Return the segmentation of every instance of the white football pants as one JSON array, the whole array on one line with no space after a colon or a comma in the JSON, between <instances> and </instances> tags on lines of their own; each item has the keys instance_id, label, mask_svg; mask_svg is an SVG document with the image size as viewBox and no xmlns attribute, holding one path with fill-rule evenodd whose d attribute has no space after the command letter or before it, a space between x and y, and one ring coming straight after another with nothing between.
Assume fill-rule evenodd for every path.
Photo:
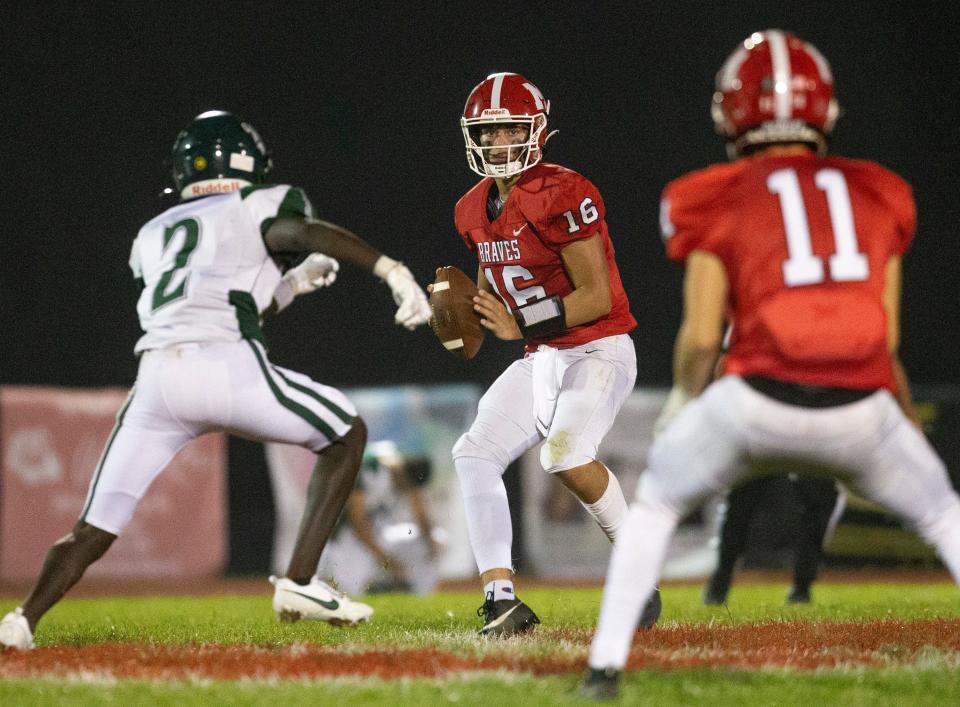
<instances>
[{"instance_id":1,"label":"white football pants","mask_svg":"<svg viewBox=\"0 0 960 707\"><path fill-rule=\"evenodd\" d=\"M128 524L137 504L154 480L184 445L206 432L221 431L257 441L272 441L300 445L317 453L350 431L357 414L353 404L337 389L319 384L304 375L271 365L260 342L245 341L184 344L144 352L140 362L137 380L120 412L93 476L81 520L118 536Z\"/></svg>"},{"instance_id":2,"label":"white football pants","mask_svg":"<svg viewBox=\"0 0 960 707\"><path fill-rule=\"evenodd\" d=\"M539 460L545 471L553 473L581 466L597 459L599 444L611 427L619 410L632 390L636 376L636 357L632 338L625 334L600 339L570 349L560 349L544 346L510 365L480 399L476 420L454 446L453 455L465 505L469 534L480 574L492 568L512 568L511 550L512 532L506 493L501 477L508 465L543 439Z\"/></svg>"},{"instance_id":3,"label":"white football pants","mask_svg":"<svg viewBox=\"0 0 960 707\"><path fill-rule=\"evenodd\" d=\"M612 553L598 627L592 642L590 666L623 669L641 609L658 579L670 537L680 519L708 497L737 483L745 474L750 462L758 460L794 460L832 469L839 481L902 518L936 549L956 580L960 583L960 499L952 488L943 463L923 435L907 420L889 391L879 391L855 403L830 408L814 409L785 404L758 393L737 376L727 376L710 385L701 396L686 405L653 445L625 526Z\"/></svg>"}]
</instances>

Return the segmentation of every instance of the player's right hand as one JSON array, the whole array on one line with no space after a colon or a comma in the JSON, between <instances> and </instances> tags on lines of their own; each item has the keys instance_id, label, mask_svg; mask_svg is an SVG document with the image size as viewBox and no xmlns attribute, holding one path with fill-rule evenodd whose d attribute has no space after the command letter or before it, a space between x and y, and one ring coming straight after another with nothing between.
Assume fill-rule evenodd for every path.
<instances>
[{"instance_id":1,"label":"player's right hand","mask_svg":"<svg viewBox=\"0 0 960 707\"><path fill-rule=\"evenodd\" d=\"M427 297L422 288L418 285L409 269L401 263L397 263L387 274L385 279L392 292L395 302L399 307L395 315L395 322L410 330L430 321L432 313Z\"/></svg>"},{"instance_id":2,"label":"player's right hand","mask_svg":"<svg viewBox=\"0 0 960 707\"><path fill-rule=\"evenodd\" d=\"M491 331L501 340L516 340L521 339L522 335L516 320L513 315L505 306L501 300L488 292L479 290L473 299L475 312L481 317L480 322L483 327Z\"/></svg>"}]
</instances>

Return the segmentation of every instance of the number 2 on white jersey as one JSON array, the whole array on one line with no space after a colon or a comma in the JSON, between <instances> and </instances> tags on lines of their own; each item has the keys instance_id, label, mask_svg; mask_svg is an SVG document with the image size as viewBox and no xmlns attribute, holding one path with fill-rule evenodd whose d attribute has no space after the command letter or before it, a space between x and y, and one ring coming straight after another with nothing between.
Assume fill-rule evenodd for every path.
<instances>
[{"instance_id":1,"label":"number 2 on white jersey","mask_svg":"<svg viewBox=\"0 0 960 707\"><path fill-rule=\"evenodd\" d=\"M177 285L171 287L171 283L179 270L183 270L188 263L191 255L199 243L201 230L199 221L194 218L185 218L164 230L162 246L164 255L177 234L182 232L184 237L181 247L174 255L172 267L163 273L155 287L153 295L151 312L155 312L162 307L185 296L189 272L183 272Z\"/></svg>"},{"instance_id":2,"label":"number 2 on white jersey","mask_svg":"<svg viewBox=\"0 0 960 707\"><path fill-rule=\"evenodd\" d=\"M784 283L790 287L818 284L824 281L823 259L813 254L807 215L796 171L790 168L773 171L767 178L768 190L779 197L786 236L789 257L783 264ZM817 171L814 177L815 186L826 193L827 203L835 244L835 252L829 259L830 278L836 282L867 280L868 274L868 262L866 256L859 252L847 183L841 171L829 168Z\"/></svg>"}]
</instances>

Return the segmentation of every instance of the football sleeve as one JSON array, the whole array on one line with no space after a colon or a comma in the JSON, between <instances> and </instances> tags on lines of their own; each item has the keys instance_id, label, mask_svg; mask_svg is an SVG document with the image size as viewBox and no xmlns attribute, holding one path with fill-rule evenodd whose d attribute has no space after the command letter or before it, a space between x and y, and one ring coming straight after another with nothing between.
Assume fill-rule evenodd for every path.
<instances>
[{"instance_id":1,"label":"football sleeve","mask_svg":"<svg viewBox=\"0 0 960 707\"><path fill-rule=\"evenodd\" d=\"M139 244L139 238L135 238L132 244L129 260L129 266L136 282L141 289L145 287Z\"/></svg>"},{"instance_id":2,"label":"football sleeve","mask_svg":"<svg viewBox=\"0 0 960 707\"><path fill-rule=\"evenodd\" d=\"M455 227L465 244L472 253L476 254L476 245L469 235L471 230L469 213L470 207L467 197L463 197L456 205L454 211L454 219Z\"/></svg>"},{"instance_id":3,"label":"football sleeve","mask_svg":"<svg viewBox=\"0 0 960 707\"><path fill-rule=\"evenodd\" d=\"M895 179L892 187L889 191L890 202L896 219L897 231L897 237L895 247L898 253L902 254L907 251L915 235L917 220L916 207L911 186L907 182L891 174Z\"/></svg>"},{"instance_id":4,"label":"football sleeve","mask_svg":"<svg viewBox=\"0 0 960 707\"><path fill-rule=\"evenodd\" d=\"M142 265L138 246L139 240L135 239L132 244L129 259L129 266L132 272L134 279L139 280L143 280Z\"/></svg>"},{"instance_id":5,"label":"football sleeve","mask_svg":"<svg viewBox=\"0 0 960 707\"><path fill-rule=\"evenodd\" d=\"M719 255L719 244L713 236L713 190L710 184L701 179L686 177L674 181L666 186L661 197L659 215L661 236L669 259L682 262L695 250L705 250Z\"/></svg>"},{"instance_id":6,"label":"football sleeve","mask_svg":"<svg viewBox=\"0 0 960 707\"><path fill-rule=\"evenodd\" d=\"M285 217L302 218L315 218L315 212L311 203L303 189L287 185L273 185L262 187L249 187L240 191L243 202L262 235L266 234L270 227L276 219Z\"/></svg>"},{"instance_id":7,"label":"football sleeve","mask_svg":"<svg viewBox=\"0 0 960 707\"><path fill-rule=\"evenodd\" d=\"M589 180L575 173L569 173L560 183L550 188L541 214L524 214L533 222L542 241L554 251L559 251L573 242L589 238L601 231L605 218L605 205L599 191Z\"/></svg>"}]
</instances>

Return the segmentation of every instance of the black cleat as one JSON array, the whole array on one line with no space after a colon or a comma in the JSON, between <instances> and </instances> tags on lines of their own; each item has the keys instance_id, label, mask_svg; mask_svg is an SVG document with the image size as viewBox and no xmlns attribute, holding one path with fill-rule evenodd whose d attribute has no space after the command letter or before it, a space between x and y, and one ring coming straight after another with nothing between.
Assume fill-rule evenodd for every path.
<instances>
[{"instance_id":1,"label":"black cleat","mask_svg":"<svg viewBox=\"0 0 960 707\"><path fill-rule=\"evenodd\" d=\"M811 603L811 599L809 587L800 587L793 585L786 599L787 604Z\"/></svg>"},{"instance_id":2,"label":"black cleat","mask_svg":"<svg viewBox=\"0 0 960 707\"><path fill-rule=\"evenodd\" d=\"M604 701L617 699L619 695L619 683L620 671L614 668L597 669L589 667L579 691L579 696L587 700Z\"/></svg>"},{"instance_id":3,"label":"black cleat","mask_svg":"<svg viewBox=\"0 0 960 707\"><path fill-rule=\"evenodd\" d=\"M660 616L662 608L661 598L659 589L655 587L642 612L638 624L638 630L647 630L655 626Z\"/></svg>"},{"instance_id":4,"label":"black cleat","mask_svg":"<svg viewBox=\"0 0 960 707\"><path fill-rule=\"evenodd\" d=\"M507 599L494 601L492 592L487 592L484 604L477 610L477 614L483 617L484 625L478 634L486 636L505 637L522 634L529 631L541 622L530 608L518 599Z\"/></svg>"}]
</instances>

